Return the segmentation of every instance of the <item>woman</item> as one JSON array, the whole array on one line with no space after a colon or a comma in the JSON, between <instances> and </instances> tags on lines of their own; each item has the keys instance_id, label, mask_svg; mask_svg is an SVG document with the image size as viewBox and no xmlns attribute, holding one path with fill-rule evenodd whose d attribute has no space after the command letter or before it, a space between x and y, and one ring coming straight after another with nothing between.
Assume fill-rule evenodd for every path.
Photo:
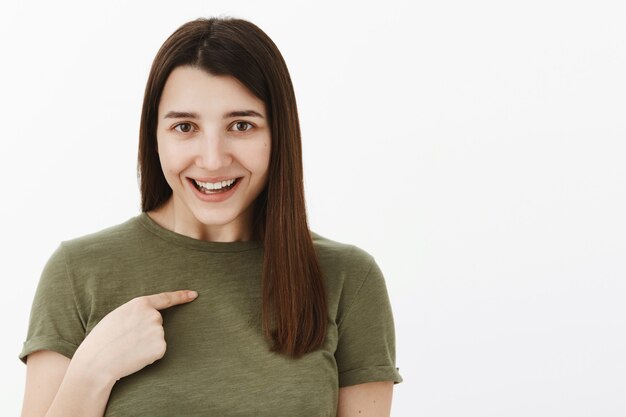
<instances>
[{"instance_id":1,"label":"woman","mask_svg":"<svg viewBox=\"0 0 626 417\"><path fill-rule=\"evenodd\" d=\"M23 416L124 416L128 415L305 416L389 415L393 384L402 381L396 367L393 321L383 277L371 256L356 247L337 243L308 231L304 199L299 124L294 94L287 68L276 46L260 29L247 21L232 19L201 19L184 24L165 42L155 58L147 84L141 119L139 153L142 213L120 225L61 244L44 269L33 304L28 336L20 357L28 366Z\"/></svg>"}]
</instances>

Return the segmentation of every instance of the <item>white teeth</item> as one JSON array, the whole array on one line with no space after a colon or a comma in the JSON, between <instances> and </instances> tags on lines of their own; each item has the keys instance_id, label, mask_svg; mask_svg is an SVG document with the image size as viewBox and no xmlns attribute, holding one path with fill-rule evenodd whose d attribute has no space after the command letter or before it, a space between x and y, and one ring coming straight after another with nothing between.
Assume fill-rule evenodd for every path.
<instances>
[{"instance_id":1,"label":"white teeth","mask_svg":"<svg viewBox=\"0 0 626 417\"><path fill-rule=\"evenodd\" d=\"M214 183L206 182L201 182L197 180L194 179L194 182L199 186L209 190L216 190L232 185L235 181L235 179L224 180L224 181Z\"/></svg>"}]
</instances>

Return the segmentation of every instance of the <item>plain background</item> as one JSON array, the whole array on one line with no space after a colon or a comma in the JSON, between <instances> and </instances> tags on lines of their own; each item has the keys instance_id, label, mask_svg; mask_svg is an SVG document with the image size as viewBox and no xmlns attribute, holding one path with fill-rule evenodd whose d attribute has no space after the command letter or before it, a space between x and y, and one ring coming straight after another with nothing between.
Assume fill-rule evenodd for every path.
<instances>
[{"instance_id":1,"label":"plain background","mask_svg":"<svg viewBox=\"0 0 626 417\"><path fill-rule=\"evenodd\" d=\"M121 222L139 213L136 160L138 122L144 86L153 56L166 37L184 22L200 16L229 15L249 19L265 30L280 48L290 69L297 95L303 133L307 199L311 228L324 236L358 245L374 255L385 274L396 321L398 365L405 381L394 388L393 416L626 416L626 104L626 11L620 1L477 1L291 2L231 1L117 2L3 1L0 10L0 182L1 278L3 282L0 415L19 415L26 368L17 358L26 334L30 307L41 269L59 242Z\"/></svg>"}]
</instances>

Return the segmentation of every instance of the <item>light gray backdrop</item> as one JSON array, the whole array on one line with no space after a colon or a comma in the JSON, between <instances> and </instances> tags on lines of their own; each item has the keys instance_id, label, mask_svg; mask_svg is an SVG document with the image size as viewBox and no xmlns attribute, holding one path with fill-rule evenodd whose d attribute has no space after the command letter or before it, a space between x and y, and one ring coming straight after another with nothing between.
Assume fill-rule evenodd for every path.
<instances>
[{"instance_id":1,"label":"light gray backdrop","mask_svg":"<svg viewBox=\"0 0 626 417\"><path fill-rule=\"evenodd\" d=\"M41 269L59 242L124 221L140 211L135 172L138 122L143 91L151 60L164 39L183 22L199 16L232 15L254 21L273 38L285 56L296 88L303 130L308 205L312 229L325 236L359 245L375 256L386 276L397 327L397 362L404 380L394 391L393 416L626 416L626 163L626 12L620 1L383 1L158 1L56 2L12 0L0 5L0 175L2 198L0 209L3 342L1 348L0 414L8 416L20 413L26 367L16 359L25 336L30 307Z\"/></svg>"}]
</instances>

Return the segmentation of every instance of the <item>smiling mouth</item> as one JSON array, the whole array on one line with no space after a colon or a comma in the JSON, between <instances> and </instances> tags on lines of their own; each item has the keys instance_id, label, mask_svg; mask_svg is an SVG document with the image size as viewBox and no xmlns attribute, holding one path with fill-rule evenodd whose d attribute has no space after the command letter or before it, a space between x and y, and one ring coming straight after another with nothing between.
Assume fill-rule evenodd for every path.
<instances>
[{"instance_id":1,"label":"smiling mouth","mask_svg":"<svg viewBox=\"0 0 626 417\"><path fill-rule=\"evenodd\" d=\"M197 190L205 194L216 194L223 193L233 188L238 182L240 178L236 178L218 182L213 183L207 182L201 182L191 178L191 182Z\"/></svg>"}]
</instances>

